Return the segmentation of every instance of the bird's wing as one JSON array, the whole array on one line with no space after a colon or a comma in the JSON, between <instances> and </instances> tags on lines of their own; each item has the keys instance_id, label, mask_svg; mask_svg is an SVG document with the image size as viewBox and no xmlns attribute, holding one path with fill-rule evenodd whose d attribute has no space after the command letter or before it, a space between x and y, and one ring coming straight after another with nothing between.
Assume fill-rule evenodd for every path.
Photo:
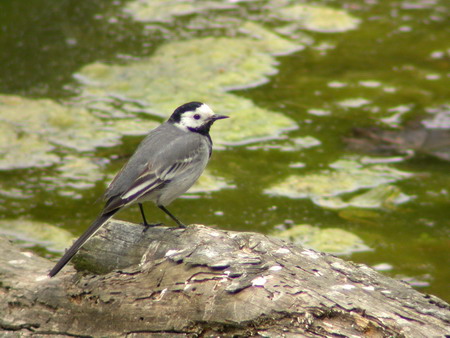
<instances>
[{"instance_id":1,"label":"bird's wing","mask_svg":"<svg viewBox=\"0 0 450 338\"><path fill-rule=\"evenodd\" d=\"M176 177L180 177L190 171L195 170L197 164L209 158L209 152L208 143L204 141L200 135L194 134L188 134L183 137L175 138L166 144L162 145L158 152L152 156L152 161L147 163L141 172L127 188L119 195L114 196L108 200L103 212L105 213L132 203L142 196L147 194L152 191L159 188ZM204 169L204 165L200 165L200 170Z\"/></svg>"}]
</instances>

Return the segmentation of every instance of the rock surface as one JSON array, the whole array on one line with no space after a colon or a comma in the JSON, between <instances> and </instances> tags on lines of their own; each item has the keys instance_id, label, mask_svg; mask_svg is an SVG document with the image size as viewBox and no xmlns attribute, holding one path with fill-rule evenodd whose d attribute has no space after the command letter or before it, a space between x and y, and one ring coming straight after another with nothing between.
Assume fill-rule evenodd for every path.
<instances>
[{"instance_id":1,"label":"rock surface","mask_svg":"<svg viewBox=\"0 0 450 338\"><path fill-rule=\"evenodd\" d=\"M34 255L22 253L5 240L0 240L0 325L0 335L45 335L110 336L114 335L227 336L291 336L322 337L326 336L409 337L425 337L450 335L450 309L448 304L436 297L419 293L404 283L381 275L370 268L256 233L223 231L199 225L189 226L185 229L155 227L143 232L143 226L112 220L79 252L74 261L76 268L84 271L75 274L72 267L67 267L57 277L50 279L45 275L53 263Z\"/></svg>"}]
</instances>

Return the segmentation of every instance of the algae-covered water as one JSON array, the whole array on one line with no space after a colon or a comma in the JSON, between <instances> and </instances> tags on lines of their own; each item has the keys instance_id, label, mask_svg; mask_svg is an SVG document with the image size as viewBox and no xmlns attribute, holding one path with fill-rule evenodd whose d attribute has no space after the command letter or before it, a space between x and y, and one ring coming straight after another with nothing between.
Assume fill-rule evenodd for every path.
<instances>
[{"instance_id":1,"label":"algae-covered water","mask_svg":"<svg viewBox=\"0 0 450 338\"><path fill-rule=\"evenodd\" d=\"M185 223L202 223L224 229L264 232L367 264L395 278L403 279L422 291L450 300L449 288L450 168L450 108L448 3L442 0L366 1L316 1L312 3L286 0L248 1L63 1L37 0L30 2L5 0L0 5L0 232L43 255L57 256L90 224L102 207L100 197L108 183L125 162L147 131L159 124L180 104L195 100L206 102L218 113L233 117L214 125L212 135L216 147L206 173L187 195L174 202L169 209ZM399 151L373 151L376 145L355 148L362 140L355 136L355 128L392 132L391 145L405 141L397 137L413 120L427 133L438 135L426 149L412 146L419 139L407 132L408 140ZM172 223L154 206L146 205L147 217L156 222ZM120 212L116 217L140 223L137 206Z\"/></svg>"}]
</instances>

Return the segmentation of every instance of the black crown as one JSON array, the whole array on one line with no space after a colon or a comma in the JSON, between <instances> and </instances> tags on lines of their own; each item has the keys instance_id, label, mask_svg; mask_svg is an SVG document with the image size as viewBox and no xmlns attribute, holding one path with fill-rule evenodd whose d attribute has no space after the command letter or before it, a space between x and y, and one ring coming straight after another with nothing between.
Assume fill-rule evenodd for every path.
<instances>
[{"instance_id":1,"label":"black crown","mask_svg":"<svg viewBox=\"0 0 450 338\"><path fill-rule=\"evenodd\" d=\"M204 104L200 102L193 101L193 102L186 103L182 105L175 109L169 120L170 122L175 123L179 122L181 118L181 115L189 111L194 111L198 108Z\"/></svg>"}]
</instances>

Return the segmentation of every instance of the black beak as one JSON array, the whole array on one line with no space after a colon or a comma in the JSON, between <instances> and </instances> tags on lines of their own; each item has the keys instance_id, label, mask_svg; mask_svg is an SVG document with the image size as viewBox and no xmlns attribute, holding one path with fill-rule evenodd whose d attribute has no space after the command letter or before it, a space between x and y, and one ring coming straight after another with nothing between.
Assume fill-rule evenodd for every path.
<instances>
[{"instance_id":1,"label":"black beak","mask_svg":"<svg viewBox=\"0 0 450 338\"><path fill-rule=\"evenodd\" d=\"M229 118L229 116L215 114L215 115L212 116L213 121L217 121L216 120Z\"/></svg>"}]
</instances>

